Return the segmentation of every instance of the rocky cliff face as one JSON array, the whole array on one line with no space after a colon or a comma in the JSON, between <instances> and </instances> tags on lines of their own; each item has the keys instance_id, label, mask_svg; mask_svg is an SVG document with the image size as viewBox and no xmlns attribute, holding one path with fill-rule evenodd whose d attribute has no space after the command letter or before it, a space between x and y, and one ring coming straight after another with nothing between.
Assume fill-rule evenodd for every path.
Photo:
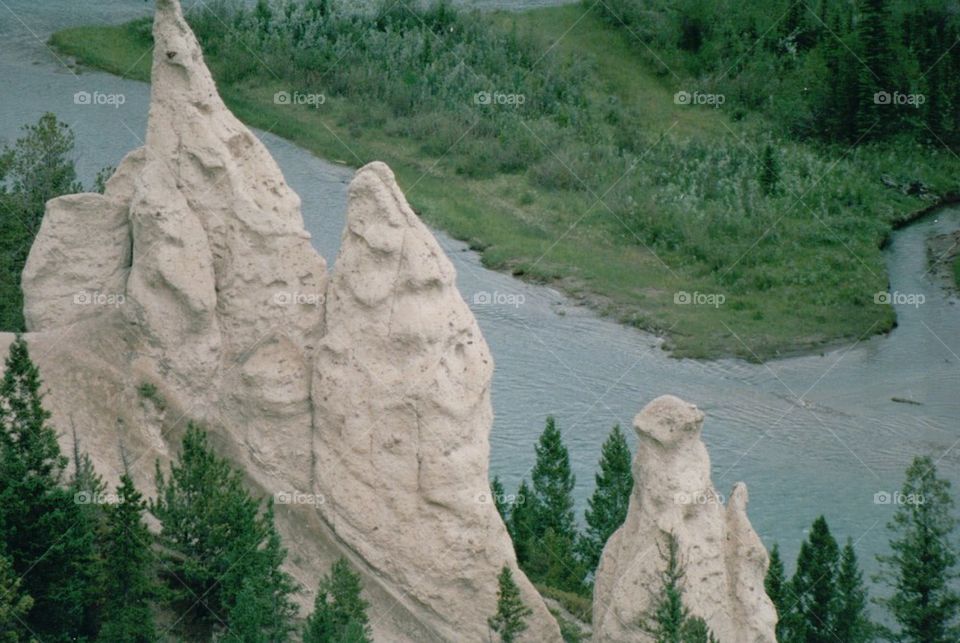
<instances>
[{"instance_id":1,"label":"rocky cliff face","mask_svg":"<svg viewBox=\"0 0 960 643\"><path fill-rule=\"evenodd\" d=\"M388 167L376 162L359 170L352 184L342 248L332 280L303 227L299 200L260 141L225 108L176 0L157 0L151 108L145 144L125 157L103 194L70 195L51 201L23 275L28 341L49 389L47 402L70 450L71 427L108 482L115 484L125 458L139 486L152 493L154 461L169 462L190 419L204 423L216 448L243 468L252 487L278 500L277 519L288 549L289 570L305 588L301 604L308 610L318 581L337 557L346 556L363 575L375 637L384 641L487 641L487 618L496 611L497 574L503 565L512 566L527 605L533 609L526 641L560 641L559 628L517 565L508 535L488 495L491 357L473 316L457 292L453 267L408 205ZM5 352L12 338L0 334L0 351ZM143 384L152 384L158 393L143 395Z\"/></svg>"},{"instance_id":2,"label":"rocky cliff face","mask_svg":"<svg viewBox=\"0 0 960 643\"><path fill-rule=\"evenodd\" d=\"M763 587L768 562L767 553L746 516L747 492L744 484L736 484L726 505L711 483L709 457L700 436L704 416L696 407L672 396L662 396L648 404L633 422L640 441L633 466L635 484L625 523L607 542L596 576L593 609L594 640L617 642L653 642L638 626L639 620L649 613L652 600L662 584L660 575L666 566L663 556L670 533L675 537L686 572L683 587L685 603L693 615L703 618L722 643L775 643L776 612Z\"/></svg>"}]
</instances>

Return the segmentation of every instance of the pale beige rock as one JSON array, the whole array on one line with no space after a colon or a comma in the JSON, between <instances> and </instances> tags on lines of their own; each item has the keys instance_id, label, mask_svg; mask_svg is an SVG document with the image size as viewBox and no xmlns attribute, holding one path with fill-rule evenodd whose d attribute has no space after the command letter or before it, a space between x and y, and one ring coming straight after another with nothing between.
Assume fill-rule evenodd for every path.
<instances>
[{"instance_id":1,"label":"pale beige rock","mask_svg":"<svg viewBox=\"0 0 960 643\"><path fill-rule=\"evenodd\" d=\"M51 201L23 276L30 349L49 390L46 399L66 451L71 452L73 429L108 484L115 484L125 464L146 494L154 493L154 463L168 464L190 420L203 421L215 448L242 468L252 489L277 500L277 522L289 552L288 569L305 588L298 601L306 614L319 580L338 557L346 556L362 575L375 637L384 641L487 641L487 618L495 612L497 575L504 564L512 567L532 614L527 641L560 641L558 627L516 563L507 532L488 496L491 357L473 317L456 290L454 270L428 231L410 209L386 166L374 163L359 171L352 185L343 248L332 283L303 226L299 200L260 141L224 107L176 0L157 0L151 105L145 145L124 158L102 195L72 195ZM0 351L5 351L12 337L0 333ZM141 394L142 384L153 384L156 395Z\"/></svg>"},{"instance_id":2,"label":"pale beige rock","mask_svg":"<svg viewBox=\"0 0 960 643\"><path fill-rule=\"evenodd\" d=\"M652 599L662 586L658 575L667 567L663 557L669 533L675 536L685 568L684 600L691 613L704 619L722 643L775 643L776 612L762 585L768 565L767 553L746 516L747 491L742 482L736 485L726 506L710 481L710 459L700 436L704 416L696 407L672 396L662 396L649 403L633 422L640 441L633 465L635 485L624 525L614 533L606 545L596 576L593 609L594 641L645 642L654 641L637 626L643 616L649 614Z\"/></svg>"},{"instance_id":3,"label":"pale beige rock","mask_svg":"<svg viewBox=\"0 0 960 643\"><path fill-rule=\"evenodd\" d=\"M488 474L492 358L475 320L456 288L454 269L429 231L410 209L386 164L373 163L359 170L350 188L346 230L327 295L328 334L322 340L315 363L317 490L328 494L322 512L339 537L354 545L358 554L402 592L404 607L446 640L483 641L489 636L486 619L496 611L497 575L504 564L513 568L527 604L535 610L529 621L532 641L559 640L559 630L533 588L518 569L510 540L489 495Z\"/></svg>"}]
</instances>

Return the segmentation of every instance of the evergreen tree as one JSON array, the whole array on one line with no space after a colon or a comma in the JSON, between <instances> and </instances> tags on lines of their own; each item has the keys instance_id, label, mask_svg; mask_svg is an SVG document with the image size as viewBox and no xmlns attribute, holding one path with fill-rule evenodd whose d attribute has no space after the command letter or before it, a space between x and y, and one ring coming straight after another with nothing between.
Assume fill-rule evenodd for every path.
<instances>
[{"instance_id":1,"label":"evergreen tree","mask_svg":"<svg viewBox=\"0 0 960 643\"><path fill-rule=\"evenodd\" d=\"M957 555L952 536L957 522L952 514L953 505L949 482L937 476L936 466L932 459L924 456L915 458L907 470L901 497L906 501L899 505L888 528L892 534L891 546L892 554L878 557L882 570L878 578L892 589L892 597L879 602L889 609L899 627L895 640L910 643L945 643L960 640L960 597L951 585L957 577Z\"/></svg>"},{"instance_id":2,"label":"evergreen tree","mask_svg":"<svg viewBox=\"0 0 960 643\"><path fill-rule=\"evenodd\" d=\"M780 173L779 162L776 153L772 144L768 143L763 150L758 176L760 186L764 194L768 196L775 194L777 192L780 179Z\"/></svg>"},{"instance_id":3,"label":"evergreen tree","mask_svg":"<svg viewBox=\"0 0 960 643\"><path fill-rule=\"evenodd\" d=\"M898 110L890 104L885 104L874 99L877 92L886 92L890 94L897 90L893 73L895 60L894 43L890 33L890 0L864 0L860 5L860 15L857 24L857 31L859 42L859 56L862 62L858 80L859 102L859 109L857 121L857 136L868 136L876 139L893 130L893 125L898 119Z\"/></svg>"},{"instance_id":4,"label":"evergreen tree","mask_svg":"<svg viewBox=\"0 0 960 643\"><path fill-rule=\"evenodd\" d=\"M599 473L595 477L596 487L585 512L586 532L580 541L579 549L588 574L594 572L598 564L605 544L614 531L622 525L626 517L630 496L633 486L633 477L631 467L632 457L624 435L617 424L602 447Z\"/></svg>"},{"instance_id":5,"label":"evergreen tree","mask_svg":"<svg viewBox=\"0 0 960 643\"><path fill-rule=\"evenodd\" d=\"M867 592L852 541L849 537L841 553L837 579L837 596L838 602L834 634L836 639L848 643L865 643L874 639L874 628L867 615Z\"/></svg>"},{"instance_id":6,"label":"evergreen tree","mask_svg":"<svg viewBox=\"0 0 960 643\"><path fill-rule=\"evenodd\" d=\"M820 516L814 521L807 541L802 544L798 558L796 572L790 583L790 592L795 602L795 607L787 613L784 625L787 631L787 640L809 643L836 643L835 633L838 603L837 592L837 576L839 561L839 548L831 533L824 517Z\"/></svg>"},{"instance_id":7,"label":"evergreen tree","mask_svg":"<svg viewBox=\"0 0 960 643\"><path fill-rule=\"evenodd\" d=\"M296 590L293 581L281 568L285 555L274 524L272 502L265 506L246 491L241 474L228 461L217 456L209 445L204 431L191 422L184 437L180 457L170 468L169 478L164 476L157 465L157 500L150 503L150 511L161 521L160 543L170 553L166 567L169 571L174 608L185 615L186 626L206 632L207 639L221 623L232 629L234 620L259 623L262 631L258 635L271 640L284 640L292 629L291 620L297 612L289 596ZM246 583L257 590L256 600L242 594ZM261 610L256 614L249 613L251 609Z\"/></svg>"},{"instance_id":8,"label":"evergreen tree","mask_svg":"<svg viewBox=\"0 0 960 643\"><path fill-rule=\"evenodd\" d=\"M73 443L74 473L67 486L67 496L73 499L71 535L72 563L80 575L76 580L77 599L85 604L83 632L96 632L100 627L100 607L105 589L105 576L104 561L99 546L106 534L105 485L95 470L89 455L81 453L78 439L74 430Z\"/></svg>"},{"instance_id":9,"label":"evergreen tree","mask_svg":"<svg viewBox=\"0 0 960 643\"><path fill-rule=\"evenodd\" d=\"M709 629L706 623L701 617L689 616L685 621L681 628L680 639L682 643L719 643L719 641Z\"/></svg>"},{"instance_id":10,"label":"evergreen tree","mask_svg":"<svg viewBox=\"0 0 960 643\"><path fill-rule=\"evenodd\" d=\"M231 609L228 629L217 639L231 643L273 643L276 639L270 634L271 628L271 614L270 594L262 592L254 579L243 579L241 588Z\"/></svg>"},{"instance_id":11,"label":"evergreen tree","mask_svg":"<svg viewBox=\"0 0 960 643\"><path fill-rule=\"evenodd\" d=\"M26 619L30 629L45 641L65 641L95 634L97 627L95 610L98 567L91 524L71 488L61 485L67 460L61 453L54 430L49 423L50 414L43 408L39 371L30 359L27 343L19 335L11 345L0 387L0 523L5 549L17 576L23 578L23 591L33 598L34 604Z\"/></svg>"},{"instance_id":12,"label":"evergreen tree","mask_svg":"<svg viewBox=\"0 0 960 643\"><path fill-rule=\"evenodd\" d=\"M528 563L528 567L534 575L535 582L551 587L578 593L583 591L582 581L583 567L578 562L574 542L567 537L557 534L551 527L532 545Z\"/></svg>"},{"instance_id":13,"label":"evergreen tree","mask_svg":"<svg viewBox=\"0 0 960 643\"><path fill-rule=\"evenodd\" d=\"M572 492L576 480L570 469L569 455L553 417L548 417L545 428L535 448L536 462L532 472L532 500L524 510L530 513L522 518L531 522L529 531L521 536L525 541L523 548L528 568L524 570L539 582L549 576L557 588L577 592L582 591L583 571L576 555L577 533L574 514Z\"/></svg>"},{"instance_id":14,"label":"evergreen tree","mask_svg":"<svg viewBox=\"0 0 960 643\"><path fill-rule=\"evenodd\" d=\"M143 520L146 504L129 475L124 474L117 489L118 503L107 507L107 531L104 542L105 576L103 623L99 638L104 641L121 641L133 643L149 643L157 639L150 602L156 597L153 575L154 556L152 548L153 539Z\"/></svg>"},{"instance_id":15,"label":"evergreen tree","mask_svg":"<svg viewBox=\"0 0 960 643\"><path fill-rule=\"evenodd\" d=\"M689 615L683 603L681 585L684 575L684 567L680 557L679 544L673 533L668 535L666 554L661 550L661 556L666 563L664 571L660 573L662 585L652 604L652 612L641 619L640 626L645 632L654 637L657 643L681 643L681 631Z\"/></svg>"},{"instance_id":16,"label":"evergreen tree","mask_svg":"<svg viewBox=\"0 0 960 643\"><path fill-rule=\"evenodd\" d=\"M495 476L490 484L490 491L492 500L497 510L505 524L509 524L509 517L508 513L509 509L506 503L506 496L504 488L498 476Z\"/></svg>"},{"instance_id":17,"label":"evergreen tree","mask_svg":"<svg viewBox=\"0 0 960 643\"><path fill-rule=\"evenodd\" d=\"M22 291L20 285L22 271L45 210L45 204L50 198L83 190L77 181L74 162L70 157L73 151L74 137L69 127L59 122L51 112L42 116L37 124L23 127L24 134L12 146L0 151L0 329L16 332L24 331Z\"/></svg>"},{"instance_id":18,"label":"evergreen tree","mask_svg":"<svg viewBox=\"0 0 960 643\"><path fill-rule=\"evenodd\" d=\"M508 566L504 565L498 578L498 597L496 614L488 619L488 624L491 629L498 634L502 643L513 643L519 634L528 629L524 619L532 614L532 610L523 603L518 586L514 582L511 570Z\"/></svg>"},{"instance_id":19,"label":"evergreen tree","mask_svg":"<svg viewBox=\"0 0 960 643\"><path fill-rule=\"evenodd\" d=\"M655 639L656 643L717 643L716 639L703 619L690 613L683 602L682 587L685 571L678 542L674 534L670 533L667 538L666 552L660 550L661 557L665 563L665 569L660 573L661 586L655 595L648 612L640 617L639 628Z\"/></svg>"},{"instance_id":20,"label":"evergreen tree","mask_svg":"<svg viewBox=\"0 0 960 643\"><path fill-rule=\"evenodd\" d=\"M334 563L329 574L322 580L315 599L314 611L307 621L303 635L303 643L368 643L372 640L366 612L368 605L361 595L362 588L360 576L351 569L346 559L341 558Z\"/></svg>"},{"instance_id":21,"label":"evergreen tree","mask_svg":"<svg viewBox=\"0 0 960 643\"><path fill-rule=\"evenodd\" d=\"M540 514L538 522L542 534L551 527L558 535L574 538L576 531L572 492L575 485L575 478L571 471L568 452L553 416L547 418L546 425L535 448L536 462L531 475L533 492L538 502Z\"/></svg>"},{"instance_id":22,"label":"evergreen tree","mask_svg":"<svg viewBox=\"0 0 960 643\"><path fill-rule=\"evenodd\" d=\"M518 561L522 568L526 568L527 564L536 548L535 544L537 529L536 525L539 512L536 499L526 480L522 480L517 492L516 501L511 509L507 526L513 542Z\"/></svg>"},{"instance_id":23,"label":"evergreen tree","mask_svg":"<svg viewBox=\"0 0 960 643\"><path fill-rule=\"evenodd\" d=\"M787 614L793 606L793 602L789 598L789 586L786 578L784 565L779 550L779 545L775 542L770 552L769 566L765 579L765 591L775 606L778 616L778 622L776 628L777 641L786 641L786 632L785 623L787 619Z\"/></svg>"},{"instance_id":24,"label":"evergreen tree","mask_svg":"<svg viewBox=\"0 0 960 643\"><path fill-rule=\"evenodd\" d=\"M0 555L0 643L16 643L30 640L29 631L26 625L26 618L33 604L32 598L21 591L22 581L16 576L11 563L5 556Z\"/></svg>"}]
</instances>

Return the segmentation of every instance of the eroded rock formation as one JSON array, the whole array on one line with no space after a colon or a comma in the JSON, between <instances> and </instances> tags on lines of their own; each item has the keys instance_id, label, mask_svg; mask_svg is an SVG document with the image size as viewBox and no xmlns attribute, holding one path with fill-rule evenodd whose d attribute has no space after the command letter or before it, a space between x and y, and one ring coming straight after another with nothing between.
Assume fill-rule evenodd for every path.
<instances>
[{"instance_id":1,"label":"eroded rock formation","mask_svg":"<svg viewBox=\"0 0 960 643\"><path fill-rule=\"evenodd\" d=\"M504 564L512 567L531 615L525 641L560 641L559 629L538 595L519 569L504 526L488 496L491 357L474 318L456 290L454 270L434 239L407 204L388 167L376 162L359 170L351 186L346 231L332 280L303 227L299 200L260 141L225 108L176 0L157 0L151 107L145 145L126 156L102 194L71 195L51 201L23 275L29 346L48 387L47 401L69 453L72 428L108 483L115 484L125 460L140 487L152 494L154 461L169 462L190 419L203 422L218 450L243 469L253 487L278 499L277 520L289 551L289 569L305 589L300 601L307 610L318 582L334 559L345 555L363 575L375 637L384 641L487 641L487 618L496 611L497 575ZM12 336L0 334L0 350L5 352Z\"/></svg>"},{"instance_id":2,"label":"eroded rock formation","mask_svg":"<svg viewBox=\"0 0 960 643\"><path fill-rule=\"evenodd\" d=\"M625 524L615 532L605 547L596 576L593 609L594 640L608 642L652 642L639 626L661 586L660 574L666 568L665 553L670 533L677 539L681 561L685 565L684 602L694 616L701 616L722 643L775 643L776 612L763 587L768 562L767 553L746 516L747 490L743 483L736 484L726 505L711 483L709 455L700 437L704 415L696 407L672 396L662 396L649 403L633 421L639 440L633 467L635 483Z\"/></svg>"}]
</instances>

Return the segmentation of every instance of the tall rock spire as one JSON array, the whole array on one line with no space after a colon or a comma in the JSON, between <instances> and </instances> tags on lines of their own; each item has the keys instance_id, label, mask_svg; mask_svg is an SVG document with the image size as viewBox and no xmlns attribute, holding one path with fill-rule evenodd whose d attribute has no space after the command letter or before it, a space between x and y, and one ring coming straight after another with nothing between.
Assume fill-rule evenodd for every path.
<instances>
[{"instance_id":1,"label":"tall rock spire","mask_svg":"<svg viewBox=\"0 0 960 643\"><path fill-rule=\"evenodd\" d=\"M694 616L702 618L723 643L775 643L776 612L763 587L768 562L767 553L746 516L747 491L742 483L736 485L726 506L710 480L710 460L701 438L703 413L694 406L668 394L651 401L633 421L639 440L633 467L635 482L625 523L608 539L596 574L593 609L594 639L606 642L652 642L639 626L640 619L648 617L661 586L660 575L667 566L662 554L671 535L676 539L685 573L682 589L684 602Z\"/></svg>"},{"instance_id":2,"label":"tall rock spire","mask_svg":"<svg viewBox=\"0 0 960 643\"><path fill-rule=\"evenodd\" d=\"M317 421L318 488L330 494L322 510L336 532L399 590L407 607L446 640L482 641L488 639L487 617L495 613L497 576L504 564L512 568L526 604L535 610L529 621L531 641L559 641L559 630L535 590L518 569L509 536L489 495L488 468L492 413L489 388L494 363L476 321L457 290L455 270L432 235L411 210L386 164L372 163L359 170L350 187L346 229L327 296L328 330L315 361L314 396Z\"/></svg>"},{"instance_id":3,"label":"tall rock spire","mask_svg":"<svg viewBox=\"0 0 960 643\"><path fill-rule=\"evenodd\" d=\"M300 214L300 201L259 139L226 109L177 0L158 0L153 30L155 44L150 109L145 144L125 157L102 194L71 195L51 201L23 277L30 341L51 392L46 399L60 427L72 423L100 473L113 483L126 462L141 489L153 489L154 462L170 460L188 420L201 420L220 453L232 459L260 495L277 497L276 518L289 553L288 568L305 589L300 602L307 611L317 584L334 560L345 555L362 574L376 638L391 641L487 641L487 618L496 612L497 575L505 564L512 568L531 615L525 641L561 641L560 630L531 584L518 569L509 536L488 494L491 356L473 316L456 289L454 269L431 234L411 210L387 166L377 162L359 170L350 188L347 226L334 278L329 283L324 259L312 248ZM112 305L78 305L78 292L111 297ZM154 386L151 402L139 394L145 384ZM306 495L312 503L284 502Z\"/></svg>"}]
</instances>

